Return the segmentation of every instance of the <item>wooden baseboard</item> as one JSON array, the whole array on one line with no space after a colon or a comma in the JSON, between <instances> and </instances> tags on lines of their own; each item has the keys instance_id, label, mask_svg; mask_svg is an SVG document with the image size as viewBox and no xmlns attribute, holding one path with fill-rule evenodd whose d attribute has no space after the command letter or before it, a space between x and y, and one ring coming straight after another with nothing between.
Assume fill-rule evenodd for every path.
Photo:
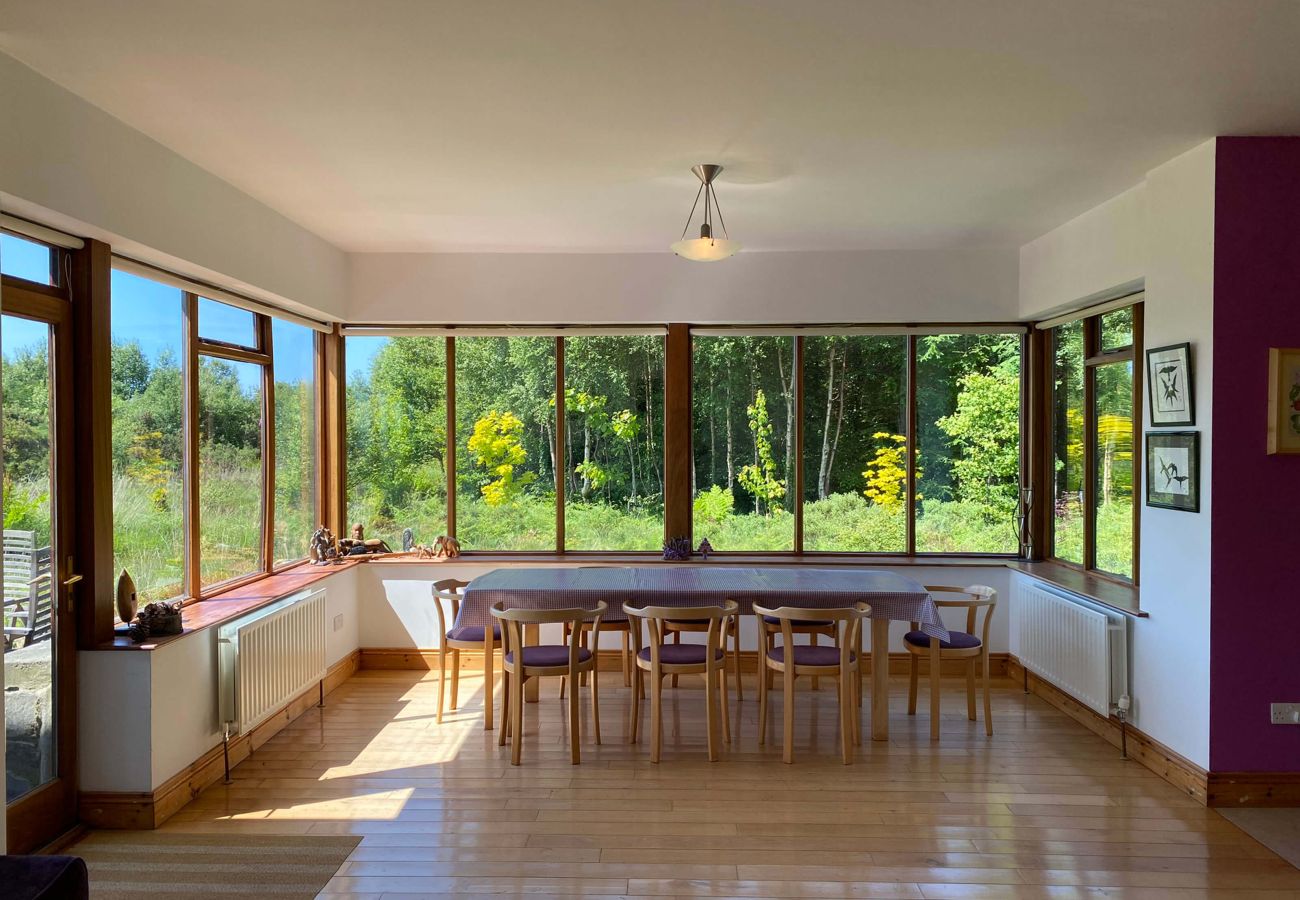
<instances>
[{"instance_id":1,"label":"wooden baseboard","mask_svg":"<svg viewBox=\"0 0 1300 900\"><path fill-rule=\"evenodd\" d=\"M218 745L151 792L81 792L78 799L79 817L84 824L99 828L140 830L157 828L210 785L224 778L225 766L223 747ZM238 735L230 741L229 754L232 767L247 758L252 751L264 744L285 727L319 702L321 689L313 687L298 696L248 734ZM328 668L323 684L325 696L330 694L360 669L362 654L358 649Z\"/></svg>"},{"instance_id":2,"label":"wooden baseboard","mask_svg":"<svg viewBox=\"0 0 1300 900\"><path fill-rule=\"evenodd\" d=\"M1255 807L1300 808L1300 772L1209 772L1208 805L1212 807Z\"/></svg>"},{"instance_id":3,"label":"wooden baseboard","mask_svg":"<svg viewBox=\"0 0 1300 900\"><path fill-rule=\"evenodd\" d=\"M410 670L437 671L439 663L439 651L435 649L363 648L361 652L361 669L386 670ZM622 671L621 650L605 649L598 652L598 666L601 671ZM461 672L472 674L483 672L482 651L460 651ZM909 672L910 655L906 653L890 653L890 675L905 675ZM1006 676L1009 653L991 653L990 658L990 673L993 678ZM741 670L751 674L757 671L758 656L756 651L741 651ZM957 660L947 660L943 666L944 675L965 675L965 662ZM865 661L870 666L870 654L866 654ZM926 671L922 662L922 672Z\"/></svg>"},{"instance_id":4,"label":"wooden baseboard","mask_svg":"<svg viewBox=\"0 0 1300 900\"><path fill-rule=\"evenodd\" d=\"M1130 726L1125 731L1128 757L1147 768L1182 792L1202 803L1207 802L1209 772L1142 732ZM1008 677L1026 686L1027 691L1041 698L1117 748L1121 746L1121 722L1116 718L1102 716L1053 685L1025 669L1017 657L1011 656L1008 661Z\"/></svg>"}]
</instances>

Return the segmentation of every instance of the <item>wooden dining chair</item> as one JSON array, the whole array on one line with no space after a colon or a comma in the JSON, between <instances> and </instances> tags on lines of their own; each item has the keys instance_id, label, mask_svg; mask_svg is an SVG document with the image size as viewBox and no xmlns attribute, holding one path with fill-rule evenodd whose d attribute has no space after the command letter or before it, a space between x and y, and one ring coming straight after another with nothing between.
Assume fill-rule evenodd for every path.
<instances>
[{"instance_id":1,"label":"wooden dining chair","mask_svg":"<svg viewBox=\"0 0 1300 900\"><path fill-rule=\"evenodd\" d=\"M440 632L443 636L439 652L439 691L437 705L437 723L443 722L444 702L448 654L452 660L451 683L451 710L457 710L461 650L482 651L484 658L484 730L493 730L493 709L495 652L501 645L501 634L499 626L453 626L459 614L461 596L468 582L448 578L434 582L433 593ZM453 627L448 630L442 601L449 603Z\"/></svg>"},{"instance_id":2,"label":"wooden dining chair","mask_svg":"<svg viewBox=\"0 0 1300 900\"><path fill-rule=\"evenodd\" d=\"M732 639L731 660L736 686L737 700L743 700L743 687L741 683L740 652L740 636L739 631L740 617L738 613L724 623L722 638L725 651L725 642L728 637ZM665 636L672 634L674 644L680 644L682 633L704 633L709 630L710 622L693 620L677 616L662 623ZM672 686L677 688L678 680L677 675L672 676ZM722 677L725 681L727 675L724 667Z\"/></svg>"},{"instance_id":3,"label":"wooden dining chair","mask_svg":"<svg viewBox=\"0 0 1300 900\"><path fill-rule=\"evenodd\" d=\"M839 629L835 621L823 618L791 622L791 631L793 635L807 635L810 645L817 646L821 635L825 635L831 638L832 645L837 646ZM782 625L780 620L774 617L767 616L758 618L761 639L764 649L768 650L775 646L775 636L782 633ZM765 670L768 682L767 687L771 690L773 674L771 670ZM814 676L812 680L813 690L819 690L819 678Z\"/></svg>"},{"instance_id":4,"label":"wooden dining chair","mask_svg":"<svg viewBox=\"0 0 1300 900\"><path fill-rule=\"evenodd\" d=\"M861 633L862 621L872 613L869 605L860 602L853 607L838 609L812 609L785 607L770 609L754 603L753 610L759 619L772 618L780 623L780 644L764 649L759 682L759 744L765 744L769 695L767 672L780 674L783 684L783 762L793 763L794 711L795 679L802 675L836 678L840 721L842 762L846 765L852 763L855 746L861 743L860 699ZM833 622L837 630L835 647L795 643L795 623L815 619Z\"/></svg>"},{"instance_id":5,"label":"wooden dining chair","mask_svg":"<svg viewBox=\"0 0 1300 900\"><path fill-rule=\"evenodd\" d=\"M566 676L574 687L569 693L569 727L572 764L580 764L579 677L585 673L593 673L590 684L594 739L597 746L601 743L599 714L598 679L595 675L596 656L591 650L580 646L581 625L590 622L592 639L598 639L601 617L608 607L603 601L592 607L551 610L515 608L507 609L499 602L491 608L492 615L500 622L504 647L503 666L505 677L502 700L503 725L497 742L503 746L508 734L512 740L512 765L520 765L522 752L524 686L528 679L552 676ZM524 627L555 623L569 625L567 640L563 644L524 646Z\"/></svg>"},{"instance_id":6,"label":"wooden dining chair","mask_svg":"<svg viewBox=\"0 0 1300 900\"><path fill-rule=\"evenodd\" d=\"M910 655L908 715L916 714L920 658L929 660L931 740L939 740L941 666L944 659L966 659L967 697L968 717L970 721L976 721L975 670L978 663L982 671L986 735L992 736L989 660L989 630L997 602L997 591L989 586L976 585L963 588L947 586L927 586L926 590L932 594L957 595L962 599L935 599L935 605L940 608L963 608L967 610L965 631L950 631L950 640L942 641L921 631L919 623L911 622L911 630L904 636L904 646ZM982 625L977 636L977 616L982 610Z\"/></svg>"},{"instance_id":7,"label":"wooden dining chair","mask_svg":"<svg viewBox=\"0 0 1300 900\"><path fill-rule=\"evenodd\" d=\"M720 606L707 606L695 608L640 606L630 603L623 605L629 621L634 623L632 633L636 656L635 685L632 692L631 743L637 743L639 736L640 701L643 679L648 675L651 682L651 763L660 762L662 744L662 682L665 677L703 673L706 686L705 692L708 757L711 762L719 759L718 724L720 710L722 736L727 743L731 741L725 670L725 646L727 623L738 615L738 604L729 600ZM703 644L668 643L665 625L670 620L699 626L706 637ZM642 647L642 621L648 627L649 645Z\"/></svg>"},{"instance_id":8,"label":"wooden dining chair","mask_svg":"<svg viewBox=\"0 0 1300 900\"><path fill-rule=\"evenodd\" d=\"M629 688L632 683L632 671L630 647L631 622L624 620L602 621L602 629L606 632L621 632L622 638L621 656L624 686ZM591 649L589 639L591 627L591 623L584 623L581 630L580 641L580 646ZM562 677L560 681L560 699L564 698L567 679ZM628 568L611 566L580 566L576 568L583 569ZM571 626L566 624L564 628L564 640L568 640L568 632ZM598 656L599 648L595 648Z\"/></svg>"}]
</instances>

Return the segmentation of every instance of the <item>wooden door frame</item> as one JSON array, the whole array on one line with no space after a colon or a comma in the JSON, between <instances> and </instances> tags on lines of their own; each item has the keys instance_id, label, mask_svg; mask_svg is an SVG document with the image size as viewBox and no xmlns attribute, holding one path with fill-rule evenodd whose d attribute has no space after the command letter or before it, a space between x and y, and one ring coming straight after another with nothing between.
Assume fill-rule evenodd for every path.
<instances>
[{"instance_id":1,"label":"wooden door frame","mask_svg":"<svg viewBox=\"0 0 1300 900\"><path fill-rule=\"evenodd\" d=\"M51 327L50 353L52 521L51 594L54 652L54 691L57 714L55 738L55 778L6 806L8 852L31 853L74 825L77 817L77 611L73 602L77 589L64 584L74 573L76 536L73 504L75 500L76 452L72 382L73 366L72 308L68 299L6 278L4 282L3 314L46 323Z\"/></svg>"}]
</instances>

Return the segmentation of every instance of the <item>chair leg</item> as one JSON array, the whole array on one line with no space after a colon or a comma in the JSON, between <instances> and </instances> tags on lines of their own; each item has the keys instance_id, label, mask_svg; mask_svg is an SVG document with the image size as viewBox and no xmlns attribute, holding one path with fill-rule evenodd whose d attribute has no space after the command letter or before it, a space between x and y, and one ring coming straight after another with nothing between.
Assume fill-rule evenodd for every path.
<instances>
[{"instance_id":1,"label":"chair leg","mask_svg":"<svg viewBox=\"0 0 1300 900\"><path fill-rule=\"evenodd\" d=\"M765 745L767 729L768 703L769 686L768 685L766 660L764 656L759 662L760 668L758 672L759 710L758 741L760 746Z\"/></svg>"},{"instance_id":2,"label":"chair leg","mask_svg":"<svg viewBox=\"0 0 1300 900\"><path fill-rule=\"evenodd\" d=\"M671 677L671 685L674 690L678 688L678 675L674 673ZM673 632L674 640L674 644L681 644L681 631Z\"/></svg>"},{"instance_id":3,"label":"chair leg","mask_svg":"<svg viewBox=\"0 0 1300 900\"><path fill-rule=\"evenodd\" d=\"M856 701L849 706L852 719L851 726L853 730L853 742L855 746L860 746L862 742L861 731L861 666L859 657L858 669L853 673L854 683L858 693Z\"/></svg>"},{"instance_id":4,"label":"chair leg","mask_svg":"<svg viewBox=\"0 0 1300 900\"><path fill-rule=\"evenodd\" d=\"M579 694L578 686L582 677L580 673L573 674L568 700L569 714L569 729L571 756L571 764L576 765L580 764L580 727Z\"/></svg>"},{"instance_id":5,"label":"chair leg","mask_svg":"<svg viewBox=\"0 0 1300 900\"><path fill-rule=\"evenodd\" d=\"M733 648L732 657L736 687L737 701L744 701L743 687L741 677L740 630L740 620L738 616L733 618Z\"/></svg>"},{"instance_id":6,"label":"chair leg","mask_svg":"<svg viewBox=\"0 0 1300 900\"><path fill-rule=\"evenodd\" d=\"M498 746L504 746L507 738L512 733L511 676L509 672L503 672L502 698L501 705L501 726L498 730Z\"/></svg>"},{"instance_id":7,"label":"chair leg","mask_svg":"<svg viewBox=\"0 0 1300 900\"><path fill-rule=\"evenodd\" d=\"M707 740L707 754L710 762L716 762L718 758L717 738L718 734L718 672L710 665L705 671L706 691L706 718Z\"/></svg>"},{"instance_id":8,"label":"chair leg","mask_svg":"<svg viewBox=\"0 0 1300 900\"><path fill-rule=\"evenodd\" d=\"M494 728L493 715L494 679L494 649L495 645L491 637L491 631L485 629L487 633L484 646L484 730L490 731Z\"/></svg>"},{"instance_id":9,"label":"chair leg","mask_svg":"<svg viewBox=\"0 0 1300 900\"><path fill-rule=\"evenodd\" d=\"M436 720L440 725L443 721L444 707L444 698L446 691L446 661L447 651L444 645L439 652L439 691L437 703L437 709Z\"/></svg>"},{"instance_id":10,"label":"chair leg","mask_svg":"<svg viewBox=\"0 0 1300 900\"><path fill-rule=\"evenodd\" d=\"M460 664L460 656L459 649L454 649L451 651L452 661L451 686L451 695L450 708L455 711L458 707L458 691Z\"/></svg>"},{"instance_id":11,"label":"chair leg","mask_svg":"<svg viewBox=\"0 0 1300 900\"><path fill-rule=\"evenodd\" d=\"M659 763L662 741L662 702L663 678L662 673L657 670L651 669L651 763Z\"/></svg>"},{"instance_id":12,"label":"chair leg","mask_svg":"<svg viewBox=\"0 0 1300 900\"><path fill-rule=\"evenodd\" d=\"M930 694L931 740L937 742L940 738L940 699L941 677L941 659L938 639L931 638L930 658L929 662L930 672Z\"/></svg>"},{"instance_id":13,"label":"chair leg","mask_svg":"<svg viewBox=\"0 0 1300 900\"><path fill-rule=\"evenodd\" d=\"M621 655L624 686L631 687L632 685L630 665L631 661L630 654L630 632L622 631L622 651Z\"/></svg>"},{"instance_id":14,"label":"chair leg","mask_svg":"<svg viewBox=\"0 0 1300 900\"><path fill-rule=\"evenodd\" d=\"M814 647L819 646L820 634L816 632L814 632L809 635L809 644ZM815 675L812 678L812 691L819 691L819 677Z\"/></svg>"},{"instance_id":15,"label":"chair leg","mask_svg":"<svg viewBox=\"0 0 1300 900\"><path fill-rule=\"evenodd\" d=\"M731 734L727 680L725 662L719 669L718 673L721 703L721 715L722 729L724 742L730 744L732 739Z\"/></svg>"},{"instance_id":16,"label":"chair leg","mask_svg":"<svg viewBox=\"0 0 1300 900\"><path fill-rule=\"evenodd\" d=\"M983 665L982 670L983 689L984 699L984 714L986 726L986 733L990 738L993 734L993 727L991 715L991 690L989 668L989 656L987 646L982 654Z\"/></svg>"},{"instance_id":17,"label":"chair leg","mask_svg":"<svg viewBox=\"0 0 1300 900\"><path fill-rule=\"evenodd\" d=\"M850 701L850 691L846 680L848 673L842 670L838 682L838 690L842 759L844 765L849 765L853 760L853 741L851 723L853 716L853 705Z\"/></svg>"},{"instance_id":18,"label":"chair leg","mask_svg":"<svg viewBox=\"0 0 1300 900\"><path fill-rule=\"evenodd\" d=\"M908 715L916 715L918 690L919 672L919 657L915 654L909 653L909 680Z\"/></svg>"},{"instance_id":19,"label":"chair leg","mask_svg":"<svg viewBox=\"0 0 1300 900\"><path fill-rule=\"evenodd\" d=\"M631 707L631 715L629 743L634 744L638 742L639 733L640 701L643 691L643 680L641 667L636 666L632 672L633 683Z\"/></svg>"},{"instance_id":20,"label":"chair leg","mask_svg":"<svg viewBox=\"0 0 1300 900\"><path fill-rule=\"evenodd\" d=\"M787 660L784 668L783 681L783 762L787 764L793 764L794 710L794 684L795 678L793 660Z\"/></svg>"},{"instance_id":21,"label":"chair leg","mask_svg":"<svg viewBox=\"0 0 1300 900\"><path fill-rule=\"evenodd\" d=\"M967 672L966 676L967 686L967 705L968 719L971 721L976 721L976 677L975 666L977 661L977 657L971 657L967 663Z\"/></svg>"},{"instance_id":22,"label":"chair leg","mask_svg":"<svg viewBox=\"0 0 1300 900\"><path fill-rule=\"evenodd\" d=\"M524 680L518 668L513 678L511 703L512 753L511 764L517 766L521 764L522 747L522 717L524 697Z\"/></svg>"},{"instance_id":23,"label":"chair leg","mask_svg":"<svg viewBox=\"0 0 1300 900\"><path fill-rule=\"evenodd\" d=\"M581 629L579 635L579 645L581 649L590 649L590 632L585 629ZM579 674L580 684L585 687L588 683L588 673L584 670Z\"/></svg>"},{"instance_id":24,"label":"chair leg","mask_svg":"<svg viewBox=\"0 0 1300 900\"><path fill-rule=\"evenodd\" d=\"M561 643L567 646L571 635L571 625L565 622L562 627L562 638ZM564 701L566 694L567 676L561 675L559 679L559 699Z\"/></svg>"},{"instance_id":25,"label":"chair leg","mask_svg":"<svg viewBox=\"0 0 1300 900\"><path fill-rule=\"evenodd\" d=\"M599 693L598 689L599 675L599 670L593 658L593 666L590 677L591 689L591 700L593 719L593 726L595 742L597 745L601 745L601 738L599 712Z\"/></svg>"}]
</instances>

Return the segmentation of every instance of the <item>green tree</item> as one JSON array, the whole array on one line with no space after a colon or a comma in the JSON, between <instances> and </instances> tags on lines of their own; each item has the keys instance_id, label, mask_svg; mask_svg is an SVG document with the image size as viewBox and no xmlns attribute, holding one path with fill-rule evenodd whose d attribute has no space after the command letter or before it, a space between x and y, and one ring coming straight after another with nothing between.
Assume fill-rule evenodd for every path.
<instances>
[{"instance_id":1,"label":"green tree","mask_svg":"<svg viewBox=\"0 0 1300 900\"><path fill-rule=\"evenodd\" d=\"M997 366L984 373L974 372L961 377L955 412L939 419L936 424L950 438L950 447L957 451L951 463L957 484L956 494L959 499L979 504L991 518L1004 518L1015 514L1018 500L1020 462L1019 433L1019 375L1006 366Z\"/></svg>"},{"instance_id":2,"label":"green tree","mask_svg":"<svg viewBox=\"0 0 1300 900\"><path fill-rule=\"evenodd\" d=\"M516 477L515 470L526 462L527 454L520 440L524 429L523 422L512 413L492 410L475 423L474 430L468 442L468 449L490 480L480 487L485 502L490 506L497 507L516 499L525 486L535 480L537 474L527 471Z\"/></svg>"},{"instance_id":3,"label":"green tree","mask_svg":"<svg viewBox=\"0 0 1300 900\"><path fill-rule=\"evenodd\" d=\"M770 516L772 511L772 504L784 498L786 491L786 482L777 477L778 467L773 456L772 447L773 426L767 410L766 396L761 389L756 393L754 402L747 407L749 427L754 440L757 463L744 466L738 474L738 480L743 489L754 497L756 512Z\"/></svg>"}]
</instances>

